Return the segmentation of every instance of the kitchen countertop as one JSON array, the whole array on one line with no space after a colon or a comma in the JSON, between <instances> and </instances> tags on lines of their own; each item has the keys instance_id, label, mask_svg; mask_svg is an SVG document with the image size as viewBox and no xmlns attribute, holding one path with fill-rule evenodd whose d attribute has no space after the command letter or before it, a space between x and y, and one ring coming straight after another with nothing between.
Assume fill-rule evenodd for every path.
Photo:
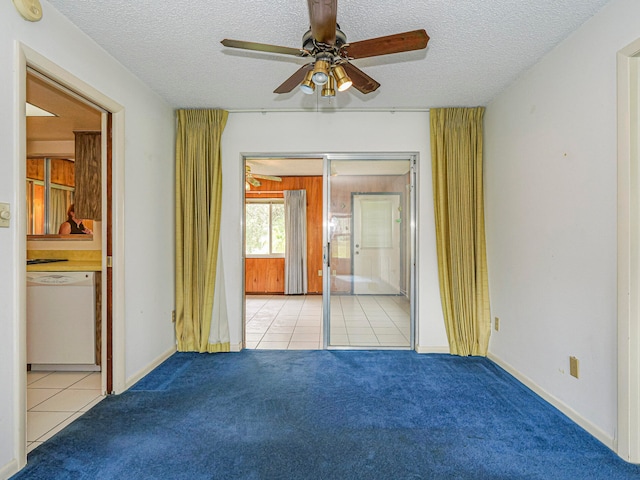
<instances>
[{"instance_id":1,"label":"kitchen countertop","mask_svg":"<svg viewBox=\"0 0 640 480\"><path fill-rule=\"evenodd\" d=\"M47 258L66 259L66 261L27 265L27 272L58 272L89 271L98 272L102 270L102 256L100 250L29 250L27 253L27 259L43 259Z\"/></svg>"}]
</instances>

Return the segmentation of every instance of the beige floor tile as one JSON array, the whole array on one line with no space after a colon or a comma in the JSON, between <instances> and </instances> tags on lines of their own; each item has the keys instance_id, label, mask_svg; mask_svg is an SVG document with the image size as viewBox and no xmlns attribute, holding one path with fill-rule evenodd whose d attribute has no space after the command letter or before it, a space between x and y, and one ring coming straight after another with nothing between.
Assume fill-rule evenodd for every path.
<instances>
[{"instance_id":1,"label":"beige floor tile","mask_svg":"<svg viewBox=\"0 0 640 480\"><path fill-rule=\"evenodd\" d=\"M375 335L359 334L349 334L349 340L352 345L359 345L364 343L367 344L379 345L378 339Z\"/></svg>"},{"instance_id":2,"label":"beige floor tile","mask_svg":"<svg viewBox=\"0 0 640 480\"><path fill-rule=\"evenodd\" d=\"M320 325L314 326L302 326L296 325L294 333L320 333L321 329Z\"/></svg>"},{"instance_id":3,"label":"beige floor tile","mask_svg":"<svg viewBox=\"0 0 640 480\"><path fill-rule=\"evenodd\" d=\"M101 395L99 390L80 390L66 389L45 401L32 408L31 411L36 412L74 412L78 411Z\"/></svg>"},{"instance_id":4,"label":"beige floor tile","mask_svg":"<svg viewBox=\"0 0 640 480\"><path fill-rule=\"evenodd\" d=\"M377 335L378 340L381 345L390 346L409 346L409 340L402 335Z\"/></svg>"},{"instance_id":5,"label":"beige floor tile","mask_svg":"<svg viewBox=\"0 0 640 480\"><path fill-rule=\"evenodd\" d=\"M330 327L330 332L333 333L343 334L347 335L347 329L345 325L343 324L331 324Z\"/></svg>"},{"instance_id":6,"label":"beige floor tile","mask_svg":"<svg viewBox=\"0 0 640 480\"><path fill-rule=\"evenodd\" d=\"M69 412L35 412L31 411L27 413L27 441L36 441L50 430L58 425L75 413Z\"/></svg>"},{"instance_id":7,"label":"beige floor tile","mask_svg":"<svg viewBox=\"0 0 640 480\"><path fill-rule=\"evenodd\" d=\"M268 329L266 333L267 335L272 334L289 334L293 333L293 332L296 327L293 325L279 326L281 325L273 325Z\"/></svg>"},{"instance_id":8,"label":"beige floor tile","mask_svg":"<svg viewBox=\"0 0 640 480\"><path fill-rule=\"evenodd\" d=\"M265 334L261 342L288 342L290 339L292 335L291 333L275 333L271 334L267 333L268 334Z\"/></svg>"},{"instance_id":9,"label":"beige floor tile","mask_svg":"<svg viewBox=\"0 0 640 480\"><path fill-rule=\"evenodd\" d=\"M332 333L330 336L329 344L332 345L348 345L349 343L349 337L345 334Z\"/></svg>"},{"instance_id":10,"label":"beige floor tile","mask_svg":"<svg viewBox=\"0 0 640 480\"><path fill-rule=\"evenodd\" d=\"M84 413L76 412L68 418L50 430L38 439L43 442L48 440L67 426L80 417Z\"/></svg>"},{"instance_id":11,"label":"beige floor tile","mask_svg":"<svg viewBox=\"0 0 640 480\"><path fill-rule=\"evenodd\" d=\"M322 315L315 315L311 316L307 315L301 315L298 319L297 325L318 325L322 323Z\"/></svg>"},{"instance_id":12,"label":"beige floor tile","mask_svg":"<svg viewBox=\"0 0 640 480\"><path fill-rule=\"evenodd\" d=\"M263 334L269 329L269 325L254 325L250 324L246 326L246 331L249 335L249 333L254 334Z\"/></svg>"},{"instance_id":13,"label":"beige floor tile","mask_svg":"<svg viewBox=\"0 0 640 480\"><path fill-rule=\"evenodd\" d=\"M104 400L105 396L101 395L91 402L79 410L79 412L83 412L83 413L88 411L96 405L103 400Z\"/></svg>"},{"instance_id":14,"label":"beige floor tile","mask_svg":"<svg viewBox=\"0 0 640 480\"><path fill-rule=\"evenodd\" d=\"M45 389L33 388L27 388L27 410L30 410L36 406L52 397L62 391L62 389L55 389L49 388Z\"/></svg>"},{"instance_id":15,"label":"beige floor tile","mask_svg":"<svg viewBox=\"0 0 640 480\"><path fill-rule=\"evenodd\" d=\"M263 333L257 334L249 332L246 335L246 339L247 343L253 342L257 343L262 340L262 339L264 335Z\"/></svg>"},{"instance_id":16,"label":"beige floor tile","mask_svg":"<svg viewBox=\"0 0 640 480\"><path fill-rule=\"evenodd\" d=\"M374 335L374 330L370 327L355 327L347 325L347 332L350 336L355 335Z\"/></svg>"},{"instance_id":17,"label":"beige floor tile","mask_svg":"<svg viewBox=\"0 0 640 480\"><path fill-rule=\"evenodd\" d=\"M273 321L272 325L275 326L283 326L296 325L298 318L297 316L284 316L282 317L278 317Z\"/></svg>"},{"instance_id":18,"label":"beige floor tile","mask_svg":"<svg viewBox=\"0 0 640 480\"><path fill-rule=\"evenodd\" d=\"M289 344L289 342L288 341L282 342L283 341L279 342L274 341L270 342L263 341L258 344L257 349L267 349L286 350Z\"/></svg>"},{"instance_id":19,"label":"beige floor tile","mask_svg":"<svg viewBox=\"0 0 640 480\"><path fill-rule=\"evenodd\" d=\"M321 348L320 342L314 341L293 341L288 345L288 350L317 350Z\"/></svg>"},{"instance_id":20,"label":"beige floor tile","mask_svg":"<svg viewBox=\"0 0 640 480\"><path fill-rule=\"evenodd\" d=\"M374 331L377 336L384 335L397 335L402 336L401 332L400 331L395 325L390 327L383 327L375 326L374 324L373 329Z\"/></svg>"},{"instance_id":21,"label":"beige floor tile","mask_svg":"<svg viewBox=\"0 0 640 480\"><path fill-rule=\"evenodd\" d=\"M88 372L52 372L52 373L43 378L32 383L31 386L35 388L67 388L71 386L75 383L81 380L89 374Z\"/></svg>"},{"instance_id":22,"label":"beige floor tile","mask_svg":"<svg viewBox=\"0 0 640 480\"><path fill-rule=\"evenodd\" d=\"M294 332L293 336L291 338L291 342L313 342L315 341L316 343L320 341L320 336L319 332L317 333L298 333Z\"/></svg>"},{"instance_id":23,"label":"beige floor tile","mask_svg":"<svg viewBox=\"0 0 640 480\"><path fill-rule=\"evenodd\" d=\"M101 372L94 372L89 375L78 382L74 383L71 388L76 389L83 389L100 390L102 387L102 383Z\"/></svg>"},{"instance_id":24,"label":"beige floor tile","mask_svg":"<svg viewBox=\"0 0 640 480\"><path fill-rule=\"evenodd\" d=\"M27 453L29 453L41 445L42 445L43 442L37 441L33 441L35 442L28 442L27 447Z\"/></svg>"},{"instance_id":25,"label":"beige floor tile","mask_svg":"<svg viewBox=\"0 0 640 480\"><path fill-rule=\"evenodd\" d=\"M51 374L53 372L44 372L30 371L28 372L27 373L27 385L29 385Z\"/></svg>"}]
</instances>

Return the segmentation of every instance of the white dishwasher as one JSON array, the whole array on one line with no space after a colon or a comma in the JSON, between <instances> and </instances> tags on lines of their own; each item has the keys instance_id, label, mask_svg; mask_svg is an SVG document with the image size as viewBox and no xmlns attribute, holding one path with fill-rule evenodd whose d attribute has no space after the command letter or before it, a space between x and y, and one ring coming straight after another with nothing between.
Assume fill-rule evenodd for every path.
<instances>
[{"instance_id":1,"label":"white dishwasher","mask_svg":"<svg viewBox=\"0 0 640 480\"><path fill-rule=\"evenodd\" d=\"M72 367L79 370L89 370L95 367L95 287L94 272L27 272L27 363L31 365L32 370Z\"/></svg>"}]
</instances>

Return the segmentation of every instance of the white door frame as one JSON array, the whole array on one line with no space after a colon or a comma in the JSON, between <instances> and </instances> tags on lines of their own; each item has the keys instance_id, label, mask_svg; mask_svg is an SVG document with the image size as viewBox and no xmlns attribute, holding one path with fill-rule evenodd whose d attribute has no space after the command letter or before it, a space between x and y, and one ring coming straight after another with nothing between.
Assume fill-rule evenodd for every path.
<instances>
[{"instance_id":1,"label":"white door frame","mask_svg":"<svg viewBox=\"0 0 640 480\"><path fill-rule=\"evenodd\" d=\"M640 463L640 202L640 39L618 52L617 57L618 178L618 303L618 411L616 451L626 461Z\"/></svg>"},{"instance_id":2,"label":"white door frame","mask_svg":"<svg viewBox=\"0 0 640 480\"><path fill-rule=\"evenodd\" d=\"M26 281L26 182L26 129L25 112L27 64L58 83L76 92L105 110L112 113L112 198L113 292L113 335L112 339L113 357L113 392L118 393L125 391L124 298L124 154L124 107L24 44L18 43L17 84L17 103L14 113L18 127L18 146L14 159L17 175L17 199L14 215L16 219L15 230L19 266L15 275L17 286L16 303L18 307L16 345L14 361L16 384L14 425L20 426L14 430L19 470L26 465ZM102 244L102 271L106 273L106 246ZM103 244L106 238L106 222L102 223ZM102 348L102 364L106 366L106 349ZM106 309L106 302L103 302L103 319ZM106 176L103 170L103 193ZM104 214L107 201L102 201ZM103 157L106 143L103 139ZM103 281L103 294L107 283ZM103 391L106 387L103 374Z\"/></svg>"}]
</instances>

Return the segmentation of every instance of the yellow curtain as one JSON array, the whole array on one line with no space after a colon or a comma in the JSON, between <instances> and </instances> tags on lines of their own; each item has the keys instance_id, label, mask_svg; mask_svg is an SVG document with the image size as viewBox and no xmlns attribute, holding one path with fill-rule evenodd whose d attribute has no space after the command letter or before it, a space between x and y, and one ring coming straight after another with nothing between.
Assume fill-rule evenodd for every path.
<instances>
[{"instance_id":1,"label":"yellow curtain","mask_svg":"<svg viewBox=\"0 0 640 480\"><path fill-rule=\"evenodd\" d=\"M451 354L486 356L490 332L490 315L485 240L483 197L483 132L482 121L485 107L471 108L430 109L432 165L439 277L441 298Z\"/></svg>"},{"instance_id":2,"label":"yellow curtain","mask_svg":"<svg viewBox=\"0 0 640 480\"><path fill-rule=\"evenodd\" d=\"M222 178L221 149L221 138L229 113L222 110L177 110L176 163L176 332L179 351L213 352L230 350L229 338L218 339L214 344L209 343L218 260L221 208ZM228 331L228 326L213 325L215 331Z\"/></svg>"}]
</instances>

